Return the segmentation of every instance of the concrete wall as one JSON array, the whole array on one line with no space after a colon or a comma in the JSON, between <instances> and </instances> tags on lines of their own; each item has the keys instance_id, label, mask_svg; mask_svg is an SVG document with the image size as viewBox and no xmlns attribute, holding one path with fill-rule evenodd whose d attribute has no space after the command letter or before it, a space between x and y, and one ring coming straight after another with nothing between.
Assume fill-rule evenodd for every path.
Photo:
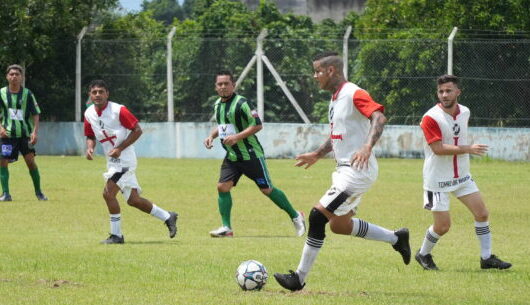
<instances>
[{"instance_id":1,"label":"concrete wall","mask_svg":"<svg viewBox=\"0 0 530 305\"><path fill-rule=\"evenodd\" d=\"M138 156L143 157L188 158L223 158L225 154L217 138L212 149L208 151L202 144L204 139L215 125L211 123L141 123L144 133L135 145ZM257 135L265 150L267 158L292 158L297 154L307 152L315 149L325 141L329 133L327 124L315 124L265 123L264 129ZM471 127L469 131L472 142L490 145L488 156L495 159L515 161L530 161L530 128L499 128ZM71 122L41 122L37 153L43 155L84 155L85 149L85 139L83 135L83 124ZM388 125L374 150L377 156L382 157L417 158L423 157L423 134L418 126L400 126ZM97 152L101 153L100 145Z\"/></svg>"}]
</instances>

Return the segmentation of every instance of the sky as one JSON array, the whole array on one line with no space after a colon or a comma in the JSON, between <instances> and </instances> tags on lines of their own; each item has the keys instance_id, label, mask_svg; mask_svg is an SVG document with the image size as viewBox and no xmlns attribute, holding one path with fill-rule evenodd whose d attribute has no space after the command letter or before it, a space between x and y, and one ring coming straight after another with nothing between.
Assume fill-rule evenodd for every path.
<instances>
[{"instance_id":1,"label":"sky","mask_svg":"<svg viewBox=\"0 0 530 305\"><path fill-rule=\"evenodd\" d=\"M140 11L141 9L141 5L143 1L144 0L120 0L119 2L123 8L127 11ZM182 3L183 1L184 0L179 0L179 3Z\"/></svg>"}]
</instances>

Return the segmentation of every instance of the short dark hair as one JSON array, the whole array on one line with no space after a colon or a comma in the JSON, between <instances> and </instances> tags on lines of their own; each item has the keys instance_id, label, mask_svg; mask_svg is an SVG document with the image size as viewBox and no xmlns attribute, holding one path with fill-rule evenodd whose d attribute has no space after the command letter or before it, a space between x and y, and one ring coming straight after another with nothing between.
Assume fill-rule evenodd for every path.
<instances>
[{"instance_id":1,"label":"short dark hair","mask_svg":"<svg viewBox=\"0 0 530 305\"><path fill-rule=\"evenodd\" d=\"M6 74L8 74L10 70L15 69L19 71L23 76L24 74L24 69L21 65L15 64L11 64L13 65L9 65L6 70Z\"/></svg>"},{"instance_id":2,"label":"short dark hair","mask_svg":"<svg viewBox=\"0 0 530 305\"><path fill-rule=\"evenodd\" d=\"M105 81L101 80L92 80L89 85L88 87L89 91L93 88L95 87L99 87L104 88L107 90L105 91L109 91L109 89Z\"/></svg>"},{"instance_id":3,"label":"short dark hair","mask_svg":"<svg viewBox=\"0 0 530 305\"><path fill-rule=\"evenodd\" d=\"M231 82L233 82L234 84L235 80L234 82L234 77L231 71L227 70L222 70L218 72L217 72L215 77L215 81L217 81L217 78L218 76L227 75L230 77Z\"/></svg>"},{"instance_id":4,"label":"short dark hair","mask_svg":"<svg viewBox=\"0 0 530 305\"><path fill-rule=\"evenodd\" d=\"M318 54L314 56L313 61L317 61L327 57L334 56L339 56L339 54L338 52L330 51L327 51L319 53Z\"/></svg>"},{"instance_id":5,"label":"short dark hair","mask_svg":"<svg viewBox=\"0 0 530 305\"><path fill-rule=\"evenodd\" d=\"M457 76L453 75L446 74L441 76L437 79L437 84L440 85L451 82L455 84L458 88L459 86L459 80Z\"/></svg>"},{"instance_id":6,"label":"short dark hair","mask_svg":"<svg viewBox=\"0 0 530 305\"><path fill-rule=\"evenodd\" d=\"M343 60L337 52L327 51L329 52L324 52L320 53L315 56L313 61L319 61L321 66L325 68L332 66L336 68L337 70L342 71L343 69Z\"/></svg>"}]
</instances>

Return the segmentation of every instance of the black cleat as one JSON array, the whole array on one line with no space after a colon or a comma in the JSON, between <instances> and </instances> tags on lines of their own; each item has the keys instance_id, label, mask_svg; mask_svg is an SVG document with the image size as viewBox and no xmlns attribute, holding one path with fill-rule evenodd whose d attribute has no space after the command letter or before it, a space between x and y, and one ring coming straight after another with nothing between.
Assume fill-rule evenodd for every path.
<instances>
[{"instance_id":1,"label":"black cleat","mask_svg":"<svg viewBox=\"0 0 530 305\"><path fill-rule=\"evenodd\" d=\"M102 244L124 244L124 236L119 236L111 234L107 239L100 242Z\"/></svg>"},{"instance_id":2,"label":"black cleat","mask_svg":"<svg viewBox=\"0 0 530 305\"><path fill-rule=\"evenodd\" d=\"M12 201L12 198L10 194L5 192L4 192L0 198L0 201Z\"/></svg>"},{"instance_id":3,"label":"black cleat","mask_svg":"<svg viewBox=\"0 0 530 305\"><path fill-rule=\"evenodd\" d=\"M512 265L511 263L505 262L500 259L496 256L492 254L489 258L480 260L481 269L492 269L490 268L499 269L507 269L511 267Z\"/></svg>"},{"instance_id":4,"label":"black cleat","mask_svg":"<svg viewBox=\"0 0 530 305\"><path fill-rule=\"evenodd\" d=\"M49 199L41 192L37 193L36 192L36 196L39 201L46 201Z\"/></svg>"},{"instance_id":5,"label":"black cleat","mask_svg":"<svg viewBox=\"0 0 530 305\"><path fill-rule=\"evenodd\" d=\"M426 270L439 270L435 263L434 262L431 254L421 255L419 251L419 249L415 256L416 261Z\"/></svg>"},{"instance_id":6,"label":"black cleat","mask_svg":"<svg viewBox=\"0 0 530 305\"><path fill-rule=\"evenodd\" d=\"M409 232L407 228L402 228L398 230L393 233L398 237L396 244L392 245L393 248L400 253L402 257L405 264L407 265L410 263L411 257L411 251L409 241Z\"/></svg>"},{"instance_id":7,"label":"black cleat","mask_svg":"<svg viewBox=\"0 0 530 305\"><path fill-rule=\"evenodd\" d=\"M284 288L292 291L296 291L304 289L305 283L302 285L300 282L298 274L294 272L291 270L289 270L289 274L285 274L275 273L274 276L277 282Z\"/></svg>"},{"instance_id":8,"label":"black cleat","mask_svg":"<svg viewBox=\"0 0 530 305\"><path fill-rule=\"evenodd\" d=\"M169 236L170 238L174 238L177 232L177 228L176 223L178 218L178 214L174 212L169 212L170 216L165 222L165 223L168 228L169 232Z\"/></svg>"}]
</instances>

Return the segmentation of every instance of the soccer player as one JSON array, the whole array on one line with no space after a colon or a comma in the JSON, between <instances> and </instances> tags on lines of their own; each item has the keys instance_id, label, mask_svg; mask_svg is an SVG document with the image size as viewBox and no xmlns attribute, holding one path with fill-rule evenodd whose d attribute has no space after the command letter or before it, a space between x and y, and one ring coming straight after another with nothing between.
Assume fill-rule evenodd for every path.
<instances>
[{"instance_id":1,"label":"soccer player","mask_svg":"<svg viewBox=\"0 0 530 305\"><path fill-rule=\"evenodd\" d=\"M254 181L264 195L268 196L276 205L287 213L292 221L297 235L302 236L305 232L305 222L303 213L295 211L284 193L273 185L267 168L263 149L255 134L263 128L259 117L246 98L235 93L235 84L232 73L228 71L222 71L216 74L215 89L219 96L215 103L215 116L218 126L212 130L209 136L204 140L204 144L208 149L212 148L214 139L219 137L223 147L227 152L221 167L219 180L217 185L218 195L218 205L222 220L222 226L210 232L211 237L233 237L231 222L231 216L232 200L230 192L243 174Z\"/></svg>"},{"instance_id":2,"label":"soccer player","mask_svg":"<svg viewBox=\"0 0 530 305\"><path fill-rule=\"evenodd\" d=\"M470 115L470 109L458 103L458 98L461 93L458 77L451 75L443 75L437 79L437 91L438 103L424 114L420 125L423 131L426 141L424 145L425 160L423 170L424 208L432 212L434 221L427 231L421 247L414 257L425 270L438 270L431 254L432 250L440 238L449 231L451 221L449 212L450 202L449 196L450 192L461 201L470 211L473 215L475 220L475 231L480 244L480 265L482 269L494 268L501 269L511 268L511 264L503 261L491 253L491 236L488 219L489 214L478 188L471 177L470 170L469 154L482 155L487 151L488 146L483 144L468 144L468 122Z\"/></svg>"},{"instance_id":3,"label":"soccer player","mask_svg":"<svg viewBox=\"0 0 530 305\"><path fill-rule=\"evenodd\" d=\"M22 86L24 75L24 69L19 65L14 64L7 67L6 76L8 82L8 86L0 89L0 108L1 124L0 128L1 146L0 173L0 179L3 192L0 201L12 201L9 189L9 176L8 163L18 161L19 151L23 156L33 182L36 196L38 200L44 201L48 199L41 190L39 170L35 161L35 147L38 139L39 119L39 115L41 111L33 94L30 90Z\"/></svg>"},{"instance_id":4,"label":"soccer player","mask_svg":"<svg viewBox=\"0 0 530 305\"><path fill-rule=\"evenodd\" d=\"M394 249L400 253L405 264L409 264L410 260L409 232L407 228L392 231L360 219L353 218L362 196L376 180L378 173L377 162L372 150L382 133L386 119L383 113L384 107L373 100L367 91L350 82L346 81L343 72L343 61L337 52L325 52L316 56L313 61L314 77L319 83L320 88L332 93L329 109L330 137L315 151L298 155L296 166L308 168L332 150L336 160L336 169L332 176L332 184L310 212L308 235L297 270L285 274L275 273L274 277L282 287L294 291L303 289L307 277L324 242L326 225L329 221L331 231L337 234L350 235L366 239L381 241L391 244Z\"/></svg>"},{"instance_id":5,"label":"soccer player","mask_svg":"<svg viewBox=\"0 0 530 305\"><path fill-rule=\"evenodd\" d=\"M143 133L136 117L124 106L108 100L109 94L108 86L101 80L93 80L89 86L89 96L93 103L84 113L84 130L87 145L86 156L87 160L92 160L97 140L102 145L107 161L107 172L103 174L106 184L103 191L103 197L107 205L110 216L110 236L100 243L107 244L124 244L124 239L121 228L121 218L120 205L116 198L117 192L121 191L128 204L163 221L169 230L169 237L173 238L177 232L176 225L178 214L174 212L169 212L161 208L144 198L140 197L141 189L138 183L135 172L137 165L135 150L133 144Z\"/></svg>"}]
</instances>

